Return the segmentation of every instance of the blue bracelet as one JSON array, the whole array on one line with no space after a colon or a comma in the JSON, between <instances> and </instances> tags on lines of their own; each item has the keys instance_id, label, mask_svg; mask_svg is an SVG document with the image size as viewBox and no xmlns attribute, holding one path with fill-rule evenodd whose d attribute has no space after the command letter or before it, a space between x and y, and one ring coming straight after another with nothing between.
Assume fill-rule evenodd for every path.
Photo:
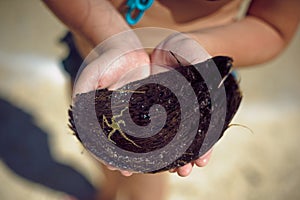
<instances>
[{"instance_id":1,"label":"blue bracelet","mask_svg":"<svg viewBox=\"0 0 300 200\"><path fill-rule=\"evenodd\" d=\"M155 0L128 0L127 3L128 10L125 16L126 20L129 25L135 25L142 17L145 11L151 7L154 1ZM132 16L136 11L137 13L137 15L136 16Z\"/></svg>"}]
</instances>

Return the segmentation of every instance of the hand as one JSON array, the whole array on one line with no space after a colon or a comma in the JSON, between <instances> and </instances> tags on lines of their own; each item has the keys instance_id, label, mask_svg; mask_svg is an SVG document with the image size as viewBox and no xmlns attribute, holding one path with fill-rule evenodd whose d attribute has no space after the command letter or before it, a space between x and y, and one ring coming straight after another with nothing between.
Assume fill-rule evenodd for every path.
<instances>
[{"instance_id":1,"label":"hand","mask_svg":"<svg viewBox=\"0 0 300 200\"><path fill-rule=\"evenodd\" d=\"M103 88L115 89L129 82L147 77L150 73L149 61L149 57L144 50L136 50L129 52L124 52L119 50L110 50L101 54L100 56L88 64L82 71L79 77L76 79L74 88L73 95L74 96L79 93L89 92L96 89Z\"/></svg>"},{"instance_id":2,"label":"hand","mask_svg":"<svg viewBox=\"0 0 300 200\"><path fill-rule=\"evenodd\" d=\"M101 88L106 88L113 89L131 81L141 79L150 75L150 59L134 32L129 30L113 36L103 42L99 45L85 58L83 66L79 70L81 76L77 76L74 87L73 96L79 93L87 92Z\"/></svg>"},{"instance_id":3,"label":"hand","mask_svg":"<svg viewBox=\"0 0 300 200\"><path fill-rule=\"evenodd\" d=\"M115 89L127 83L135 80L142 79L150 75L150 59L148 54L140 47L138 42L133 39L125 39L123 33L122 38L117 37L113 37L99 46L94 49L93 52L84 60L88 64L82 69L80 69L81 72L75 82L73 94L73 98L77 94L87 92L101 88ZM124 171L110 166L106 165L108 169L113 170L118 170L125 176L130 176L133 172Z\"/></svg>"},{"instance_id":4,"label":"hand","mask_svg":"<svg viewBox=\"0 0 300 200\"><path fill-rule=\"evenodd\" d=\"M186 35L179 33L173 34L160 43L154 50L150 57L152 65L167 66L174 66L174 67L179 65L178 60L181 65L185 66L202 62L210 58L211 57L197 42ZM174 169L169 170L173 173L177 172L178 175L183 177L187 176L191 173L192 169L195 164L199 167L203 167L207 165L211 155L212 149L196 160L181 167ZM161 68L157 68L152 66L151 69L152 73L157 73L163 70ZM174 53L175 58L170 52Z\"/></svg>"}]
</instances>

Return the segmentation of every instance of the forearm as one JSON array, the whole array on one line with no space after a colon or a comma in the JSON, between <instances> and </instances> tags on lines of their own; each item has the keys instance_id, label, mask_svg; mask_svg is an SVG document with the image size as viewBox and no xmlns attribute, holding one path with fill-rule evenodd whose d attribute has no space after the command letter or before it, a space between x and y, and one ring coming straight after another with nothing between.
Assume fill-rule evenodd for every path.
<instances>
[{"instance_id":1,"label":"forearm","mask_svg":"<svg viewBox=\"0 0 300 200\"><path fill-rule=\"evenodd\" d=\"M73 31L85 38L94 47L106 39L115 34L119 33L123 31L130 30L130 28L125 21L118 11L111 5L109 1L105 0L43 0L44 2L57 17L66 25Z\"/></svg>"},{"instance_id":2,"label":"forearm","mask_svg":"<svg viewBox=\"0 0 300 200\"><path fill-rule=\"evenodd\" d=\"M233 58L236 66L243 66L256 64L264 62L272 58L278 54L284 47L285 43L282 39L279 34L267 25L253 17L247 17L247 18L239 22L224 26L204 30L196 31L189 34L196 40L207 50L210 55L214 56L221 55L225 55L229 56Z\"/></svg>"},{"instance_id":3,"label":"forearm","mask_svg":"<svg viewBox=\"0 0 300 200\"><path fill-rule=\"evenodd\" d=\"M236 66L242 66L258 64L269 60L280 53L288 43L297 29L300 18L299 11L300 1L292 0L288 0L284 1L280 0L252 0L252 4L249 9L248 14L243 20L226 25L203 30L199 30L191 33L189 33L192 37L205 47L212 56L219 55L227 55L233 57Z\"/></svg>"}]
</instances>

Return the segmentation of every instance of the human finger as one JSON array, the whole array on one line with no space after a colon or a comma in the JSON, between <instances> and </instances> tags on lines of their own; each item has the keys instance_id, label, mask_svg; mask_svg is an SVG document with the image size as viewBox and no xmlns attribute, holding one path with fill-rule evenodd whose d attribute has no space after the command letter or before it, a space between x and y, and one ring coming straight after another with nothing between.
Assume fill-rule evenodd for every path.
<instances>
[{"instance_id":1,"label":"human finger","mask_svg":"<svg viewBox=\"0 0 300 200\"><path fill-rule=\"evenodd\" d=\"M177 170L177 174L182 177L185 177L189 175L192 171L192 167L193 167L192 163L189 163L183 166L178 168Z\"/></svg>"},{"instance_id":2,"label":"human finger","mask_svg":"<svg viewBox=\"0 0 300 200\"><path fill-rule=\"evenodd\" d=\"M212 149L211 149L202 156L193 162L199 167L203 167L207 165L210 159L212 151Z\"/></svg>"}]
</instances>

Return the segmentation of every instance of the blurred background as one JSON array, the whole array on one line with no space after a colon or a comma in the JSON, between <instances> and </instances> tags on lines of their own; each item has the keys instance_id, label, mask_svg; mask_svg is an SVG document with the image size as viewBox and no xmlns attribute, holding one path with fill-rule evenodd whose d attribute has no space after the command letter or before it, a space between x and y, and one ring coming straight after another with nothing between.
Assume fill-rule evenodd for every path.
<instances>
[{"instance_id":1,"label":"blurred background","mask_svg":"<svg viewBox=\"0 0 300 200\"><path fill-rule=\"evenodd\" d=\"M19 199L44 200L66 199L67 194L83 199L88 199L101 184L102 179L101 170L97 167L97 163L91 158L71 133L67 125L68 121L67 111L70 103L70 91L69 78L61 68L60 60L67 55L67 47L59 43L60 38L64 36L66 29L44 6L39 0L0 0L0 149L0 200L17 200ZM228 129L225 135L215 147L211 160L208 166L204 168L195 168L190 176L186 178L181 178L174 174L170 174L170 184L169 199L175 200L180 199L194 200L204 199L208 200L223 199L238 200L242 199L253 200L269 199L276 200L286 199L293 200L300 200L300 146L299 124L300 120L300 31L298 31L294 39L282 55L269 63L240 70L241 80L241 86L244 97L241 107L233 122L249 127L253 133L242 127L234 126Z\"/></svg>"}]
</instances>

